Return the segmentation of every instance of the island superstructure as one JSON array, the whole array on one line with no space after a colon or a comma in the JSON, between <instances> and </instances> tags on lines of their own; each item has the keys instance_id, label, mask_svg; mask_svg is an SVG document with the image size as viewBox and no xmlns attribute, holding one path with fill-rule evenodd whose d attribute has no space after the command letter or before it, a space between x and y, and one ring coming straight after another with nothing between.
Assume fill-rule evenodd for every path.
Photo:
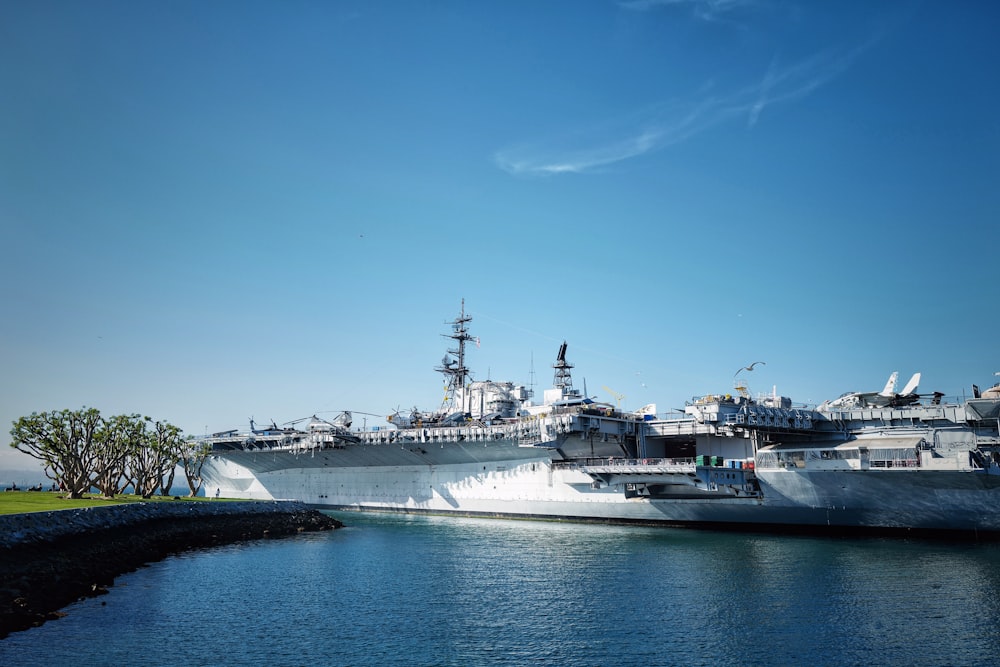
<instances>
[{"instance_id":1,"label":"island superstructure","mask_svg":"<svg viewBox=\"0 0 1000 667\"><path fill-rule=\"evenodd\" d=\"M464 307L446 335L454 343L436 370L446 376L447 392L439 410L394 412L384 427L354 430L350 411L328 421L314 417L304 428L276 427L219 433L205 439L212 449L202 472L207 493L226 497L299 500L315 506L340 509L700 526L861 530L953 531L975 534L1000 533L1000 385L962 400L945 400L941 394L916 395L917 376L897 395L894 376L881 393L851 393L812 409L775 394L753 398L740 382L733 392L691 398L682 412L660 417L652 405L632 413L595 401L573 387L566 342L558 349L552 385L537 404L528 388L510 382L474 381L466 364L466 344L472 340Z\"/></svg>"}]
</instances>

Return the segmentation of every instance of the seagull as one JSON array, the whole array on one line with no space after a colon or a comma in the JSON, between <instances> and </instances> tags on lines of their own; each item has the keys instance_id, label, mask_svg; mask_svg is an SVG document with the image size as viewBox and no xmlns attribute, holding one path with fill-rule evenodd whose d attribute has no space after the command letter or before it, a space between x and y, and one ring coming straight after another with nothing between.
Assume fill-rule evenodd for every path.
<instances>
[{"instance_id":1,"label":"seagull","mask_svg":"<svg viewBox=\"0 0 1000 667\"><path fill-rule=\"evenodd\" d=\"M745 367L740 368L734 375L735 378L742 370L753 371L755 366L759 364L762 365L767 365L762 361L756 361Z\"/></svg>"}]
</instances>

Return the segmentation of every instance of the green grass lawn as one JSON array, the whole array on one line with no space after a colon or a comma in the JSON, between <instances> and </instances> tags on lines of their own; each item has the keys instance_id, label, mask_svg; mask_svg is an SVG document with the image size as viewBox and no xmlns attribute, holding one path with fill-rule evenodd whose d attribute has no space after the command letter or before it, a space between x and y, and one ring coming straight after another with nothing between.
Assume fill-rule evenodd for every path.
<instances>
[{"instance_id":1,"label":"green grass lawn","mask_svg":"<svg viewBox=\"0 0 1000 667\"><path fill-rule=\"evenodd\" d=\"M148 500L134 495L125 495L117 496L113 499L105 499L96 495L87 495L81 499L66 499L63 492L35 491L0 491L0 515L8 514L101 506L112 504L117 504L141 502L175 502L172 496L161 496L157 495ZM180 496L181 501L206 501L205 497L191 498Z\"/></svg>"}]
</instances>

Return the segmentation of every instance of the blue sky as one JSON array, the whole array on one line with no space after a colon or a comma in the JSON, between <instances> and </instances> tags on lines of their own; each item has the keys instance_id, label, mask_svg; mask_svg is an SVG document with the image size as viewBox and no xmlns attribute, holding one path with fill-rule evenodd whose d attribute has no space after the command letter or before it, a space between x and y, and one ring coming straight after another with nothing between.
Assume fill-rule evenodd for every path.
<instances>
[{"instance_id":1,"label":"blue sky","mask_svg":"<svg viewBox=\"0 0 1000 667\"><path fill-rule=\"evenodd\" d=\"M731 391L735 370L756 360L749 387L815 403L849 390L880 389L891 371L923 372L922 388L956 395L993 382L1000 368L997 266L1000 200L999 9L979 2L802 3L779 0L685 0L478 2L41 2L0 4L0 295L6 322L0 330L0 469L33 463L5 446L12 420L35 411L92 406L109 415L138 412L197 433L352 409L370 425L398 407L436 408L443 381L433 370L448 343L441 335L464 299L482 346L469 354L475 376L549 386L558 345L566 339L577 386L633 409L654 401L662 413L697 394Z\"/></svg>"}]
</instances>

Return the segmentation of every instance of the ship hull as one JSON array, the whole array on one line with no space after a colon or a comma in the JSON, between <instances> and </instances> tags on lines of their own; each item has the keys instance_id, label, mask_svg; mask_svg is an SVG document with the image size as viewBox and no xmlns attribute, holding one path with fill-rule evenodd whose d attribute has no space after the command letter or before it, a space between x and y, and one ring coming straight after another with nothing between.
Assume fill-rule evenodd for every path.
<instances>
[{"instance_id":1,"label":"ship hull","mask_svg":"<svg viewBox=\"0 0 1000 667\"><path fill-rule=\"evenodd\" d=\"M844 532L867 531L1000 533L1000 516L990 510L1000 502L1000 475L937 471L775 471L759 475L762 495L722 496L682 486L668 487L664 497L629 497L621 485L604 486L574 467L561 466L551 450L519 447L510 443L424 449L360 447L299 454L284 452L230 452L209 458L203 471L206 493L230 497L266 499L294 499L325 509L377 511L709 527Z\"/></svg>"},{"instance_id":2,"label":"ship hull","mask_svg":"<svg viewBox=\"0 0 1000 667\"><path fill-rule=\"evenodd\" d=\"M557 356L553 384L539 405L531 402L532 391L509 382L473 381L465 362L465 343L473 341L464 304L446 336L454 342L436 369L447 380L441 410L428 413L417 410L389 415L390 428L351 429L353 416L346 410L330 421L313 416L304 430L276 426L219 432L203 439L210 453L201 471L206 494L234 498L293 499L324 508L699 526L816 530L936 531L1000 533L1000 435L995 417L1000 413L1000 384L963 405L942 403L943 394L935 392L924 404L914 392L920 377L916 373L901 394L895 394L895 372L881 393L849 393L812 411L776 394L753 400L743 384L736 384L738 394L706 395L685 404L683 415L657 419L654 403L630 413L595 401L573 387L564 341Z\"/></svg>"}]
</instances>

